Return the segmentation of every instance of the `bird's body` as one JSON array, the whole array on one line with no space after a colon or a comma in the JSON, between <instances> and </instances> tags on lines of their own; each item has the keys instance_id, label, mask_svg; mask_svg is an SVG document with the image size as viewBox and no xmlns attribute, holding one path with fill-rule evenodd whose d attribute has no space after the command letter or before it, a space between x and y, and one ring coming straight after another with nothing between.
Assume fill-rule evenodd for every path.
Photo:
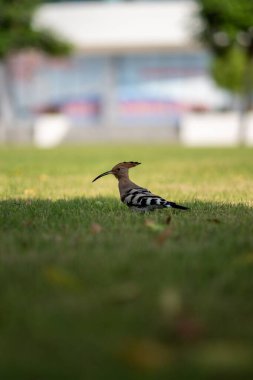
<instances>
[{"instance_id":1,"label":"bird's body","mask_svg":"<svg viewBox=\"0 0 253 380\"><path fill-rule=\"evenodd\" d=\"M130 208L134 210L143 212L148 211L154 211L155 209L170 208L170 207L184 210L188 209L186 207L175 204L177 203L167 201L159 196L153 194L148 190L143 188L134 188L128 191L121 197L121 201L125 204Z\"/></svg>"},{"instance_id":2,"label":"bird's body","mask_svg":"<svg viewBox=\"0 0 253 380\"><path fill-rule=\"evenodd\" d=\"M171 207L182 210L187 210L188 208L166 200L157 195L153 194L149 190L139 186L130 180L128 174L128 169L135 166L139 165L139 162L124 162L120 163L113 167L113 169L100 175L93 180L93 182L99 178L105 175L109 174L113 174L118 180L119 189L121 201L128 206L132 210L141 212L152 211L156 209L169 208Z\"/></svg>"}]
</instances>

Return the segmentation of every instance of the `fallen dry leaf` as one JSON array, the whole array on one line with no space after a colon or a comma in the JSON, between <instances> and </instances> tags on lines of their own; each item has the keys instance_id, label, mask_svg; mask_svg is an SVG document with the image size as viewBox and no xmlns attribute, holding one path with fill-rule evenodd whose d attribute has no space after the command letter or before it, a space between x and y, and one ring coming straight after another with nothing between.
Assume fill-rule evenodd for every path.
<instances>
[{"instance_id":1,"label":"fallen dry leaf","mask_svg":"<svg viewBox=\"0 0 253 380\"><path fill-rule=\"evenodd\" d=\"M171 227L169 227L165 228L156 238L156 242L160 245L163 245L166 241L171 235Z\"/></svg>"},{"instance_id":2,"label":"fallen dry leaf","mask_svg":"<svg viewBox=\"0 0 253 380\"><path fill-rule=\"evenodd\" d=\"M203 335L204 331L204 327L202 323L196 318L192 316L184 315L177 319L175 323L175 332L177 337L181 340L187 342L191 342L199 340Z\"/></svg>"},{"instance_id":3,"label":"fallen dry leaf","mask_svg":"<svg viewBox=\"0 0 253 380\"><path fill-rule=\"evenodd\" d=\"M218 219L216 218L209 218L211 219L207 219L207 221L212 223L219 224L222 222Z\"/></svg>"},{"instance_id":4,"label":"fallen dry leaf","mask_svg":"<svg viewBox=\"0 0 253 380\"><path fill-rule=\"evenodd\" d=\"M169 225L170 224L172 219L170 214L169 216L168 214L168 216L165 221L165 224Z\"/></svg>"},{"instance_id":5,"label":"fallen dry leaf","mask_svg":"<svg viewBox=\"0 0 253 380\"><path fill-rule=\"evenodd\" d=\"M165 223L167 224L162 224L158 223L151 219L145 219L144 224L146 226L150 229L155 232L161 232L155 238L156 243L160 244L158 245L163 245L168 238L171 234L171 228L167 226L169 225L171 221L171 217L170 216L166 219Z\"/></svg>"},{"instance_id":6,"label":"fallen dry leaf","mask_svg":"<svg viewBox=\"0 0 253 380\"><path fill-rule=\"evenodd\" d=\"M22 223L22 225L25 227L29 227L27 228L34 226L35 224L33 220L24 220Z\"/></svg>"},{"instance_id":7,"label":"fallen dry leaf","mask_svg":"<svg viewBox=\"0 0 253 380\"><path fill-rule=\"evenodd\" d=\"M92 223L90 227L90 232L95 235L96 235L102 232L103 229L101 225L97 223Z\"/></svg>"},{"instance_id":8,"label":"fallen dry leaf","mask_svg":"<svg viewBox=\"0 0 253 380\"><path fill-rule=\"evenodd\" d=\"M173 357L172 353L167 346L157 341L149 339L133 339L133 340L126 342L120 352L120 356L129 366L140 370L147 371L152 371L161 369L169 365L172 361Z\"/></svg>"}]
</instances>

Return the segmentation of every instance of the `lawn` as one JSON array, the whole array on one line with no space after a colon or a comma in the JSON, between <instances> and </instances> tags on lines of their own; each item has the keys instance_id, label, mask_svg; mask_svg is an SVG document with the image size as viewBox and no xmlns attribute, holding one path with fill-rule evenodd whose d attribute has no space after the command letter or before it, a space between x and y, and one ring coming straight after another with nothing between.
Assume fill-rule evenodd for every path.
<instances>
[{"instance_id":1,"label":"lawn","mask_svg":"<svg viewBox=\"0 0 253 380\"><path fill-rule=\"evenodd\" d=\"M101 146L62 148L46 151L24 148L0 148L0 378L4 380L79 380L202 379L253 379L253 149L190 149L166 146ZM166 210L143 215L131 212L119 200L116 180L110 175L94 183L92 179L119 162L133 160L143 163L129 172L133 181L168 199L190 207L190 211Z\"/></svg>"}]
</instances>

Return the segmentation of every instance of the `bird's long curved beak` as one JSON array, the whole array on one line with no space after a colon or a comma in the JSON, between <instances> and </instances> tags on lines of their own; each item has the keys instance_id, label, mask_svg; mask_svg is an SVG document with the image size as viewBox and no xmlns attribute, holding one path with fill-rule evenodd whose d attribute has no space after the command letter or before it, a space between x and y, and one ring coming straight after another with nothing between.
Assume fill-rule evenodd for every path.
<instances>
[{"instance_id":1,"label":"bird's long curved beak","mask_svg":"<svg viewBox=\"0 0 253 380\"><path fill-rule=\"evenodd\" d=\"M111 174L112 174L114 173L110 170L111 171L108 171L104 173L101 174L95 178L92 182L94 182L98 179L104 176Z\"/></svg>"}]
</instances>

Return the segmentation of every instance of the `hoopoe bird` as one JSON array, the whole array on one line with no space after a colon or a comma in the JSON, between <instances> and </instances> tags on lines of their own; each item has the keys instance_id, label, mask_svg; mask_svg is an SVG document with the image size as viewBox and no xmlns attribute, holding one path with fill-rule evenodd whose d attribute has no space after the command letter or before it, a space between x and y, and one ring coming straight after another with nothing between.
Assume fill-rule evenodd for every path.
<instances>
[{"instance_id":1,"label":"hoopoe bird","mask_svg":"<svg viewBox=\"0 0 253 380\"><path fill-rule=\"evenodd\" d=\"M100 178L107 175L112 174L118 179L118 184L121 201L129 207L130 209L141 212L152 211L156 209L169 208L173 208L187 211L188 207L182 206L170 201L165 200L159 196L152 193L148 190L136 184L129 179L128 171L131 168L141 164L138 162L129 161L131 162L123 162L116 165L110 170L101 174L95 178L92 182L94 182Z\"/></svg>"}]
</instances>

